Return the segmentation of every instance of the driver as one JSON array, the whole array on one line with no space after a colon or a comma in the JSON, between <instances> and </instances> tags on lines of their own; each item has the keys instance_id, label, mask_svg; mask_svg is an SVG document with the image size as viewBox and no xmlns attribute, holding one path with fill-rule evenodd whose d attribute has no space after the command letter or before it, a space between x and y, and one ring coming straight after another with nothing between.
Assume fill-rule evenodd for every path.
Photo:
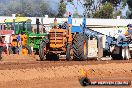
<instances>
[{"instance_id":1,"label":"driver","mask_svg":"<svg viewBox=\"0 0 132 88\"><path fill-rule=\"evenodd\" d=\"M68 29L68 23L66 22L65 21L63 25L62 23L62 29Z\"/></svg>"},{"instance_id":2,"label":"driver","mask_svg":"<svg viewBox=\"0 0 132 88\"><path fill-rule=\"evenodd\" d=\"M62 27L60 24L58 28L61 29Z\"/></svg>"},{"instance_id":3,"label":"driver","mask_svg":"<svg viewBox=\"0 0 132 88\"><path fill-rule=\"evenodd\" d=\"M127 25L128 29L128 35L131 34L132 34L132 24L129 24Z\"/></svg>"},{"instance_id":4,"label":"driver","mask_svg":"<svg viewBox=\"0 0 132 88\"><path fill-rule=\"evenodd\" d=\"M132 40L132 24L128 24L127 26L128 28L128 38L129 36Z\"/></svg>"}]
</instances>

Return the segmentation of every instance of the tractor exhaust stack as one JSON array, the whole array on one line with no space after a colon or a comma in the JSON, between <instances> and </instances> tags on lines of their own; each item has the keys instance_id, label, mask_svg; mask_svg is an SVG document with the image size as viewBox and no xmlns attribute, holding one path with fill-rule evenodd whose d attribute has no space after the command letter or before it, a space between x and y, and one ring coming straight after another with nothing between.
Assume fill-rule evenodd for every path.
<instances>
[{"instance_id":1,"label":"tractor exhaust stack","mask_svg":"<svg viewBox=\"0 0 132 88\"><path fill-rule=\"evenodd\" d=\"M36 18L37 30L37 34L39 34L39 27L40 21L39 23L39 18Z\"/></svg>"}]
</instances>

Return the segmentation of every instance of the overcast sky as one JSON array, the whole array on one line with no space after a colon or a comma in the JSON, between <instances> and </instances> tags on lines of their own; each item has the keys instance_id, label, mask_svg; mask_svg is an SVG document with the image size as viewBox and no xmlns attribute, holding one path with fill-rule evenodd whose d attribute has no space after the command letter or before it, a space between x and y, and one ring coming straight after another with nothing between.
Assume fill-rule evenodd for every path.
<instances>
[{"instance_id":1,"label":"overcast sky","mask_svg":"<svg viewBox=\"0 0 132 88\"><path fill-rule=\"evenodd\" d=\"M75 9L75 6L77 7L78 12L80 15L83 15L84 10L80 2L77 2L77 0L74 0L74 5L71 4L69 2L68 5L66 6L66 8L68 12L70 12L73 13L76 9ZM83 0L80 0L83 3ZM74 6L74 5L76 5Z\"/></svg>"}]
</instances>

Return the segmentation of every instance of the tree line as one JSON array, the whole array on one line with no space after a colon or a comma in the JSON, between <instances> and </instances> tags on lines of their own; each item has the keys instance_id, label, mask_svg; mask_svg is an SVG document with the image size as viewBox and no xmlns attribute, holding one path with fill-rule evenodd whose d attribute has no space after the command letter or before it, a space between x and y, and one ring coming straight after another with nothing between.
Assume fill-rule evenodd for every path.
<instances>
[{"instance_id":1,"label":"tree line","mask_svg":"<svg viewBox=\"0 0 132 88\"><path fill-rule=\"evenodd\" d=\"M64 15L66 12L66 7L67 3L71 2L74 3L74 0L59 0L57 3L51 2L50 3L45 0L1 0L0 3L0 15L6 16L10 16L15 13L21 14L21 16L27 16L31 17L36 16L41 17L45 15L49 15L49 17L64 17ZM83 12L88 16L86 17L95 18L116 18L117 16L121 16L123 18L132 18L132 0L75 0L78 1L82 1L83 3L83 7L85 11ZM126 7L127 5L128 7L128 8L125 14L127 14L124 16L122 15L122 11L120 11ZM77 11L77 9L75 13L74 11L74 15L79 15Z\"/></svg>"},{"instance_id":2,"label":"tree line","mask_svg":"<svg viewBox=\"0 0 132 88\"><path fill-rule=\"evenodd\" d=\"M90 9L88 12L90 13L86 14L90 17L95 18L116 18L117 16L121 16L121 18L127 18L131 19L132 17L132 0L96 0L98 4L95 4L95 0L84 0L86 5L91 5L86 7L88 8L85 9ZM124 17L122 11L125 10L126 12ZM128 7L128 9L124 9L126 8L127 5Z\"/></svg>"},{"instance_id":3,"label":"tree line","mask_svg":"<svg viewBox=\"0 0 132 88\"><path fill-rule=\"evenodd\" d=\"M3 16L10 16L15 13L16 14L20 14L22 16L27 16L31 17L36 16L40 17L41 16L49 15L49 17L55 17L57 14L58 16L58 7L52 7L50 4L52 3L49 3L45 0L1 0L0 3L0 15ZM61 3L57 3L59 7L60 4ZM57 9L54 10L54 8L57 8Z\"/></svg>"}]
</instances>

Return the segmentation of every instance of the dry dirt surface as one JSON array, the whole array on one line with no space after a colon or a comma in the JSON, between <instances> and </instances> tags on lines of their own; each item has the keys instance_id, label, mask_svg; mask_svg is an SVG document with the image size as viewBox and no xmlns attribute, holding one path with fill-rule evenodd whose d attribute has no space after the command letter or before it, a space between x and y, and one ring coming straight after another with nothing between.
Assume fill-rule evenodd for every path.
<instances>
[{"instance_id":1,"label":"dry dirt surface","mask_svg":"<svg viewBox=\"0 0 132 88\"><path fill-rule=\"evenodd\" d=\"M27 57L22 57L20 60L19 57L15 58L15 56L11 56L9 57L14 57L13 61L8 60L10 59L5 59L0 62L0 88L83 88L80 84L78 80L79 77L81 77L80 69L82 68L86 70L87 72L90 68L92 71L92 72L88 74L89 78L92 79L96 79L94 78L101 79L108 79L112 78L123 79L128 79L132 80L132 60L128 61L80 61L82 62L74 61L38 61L35 59L30 58L30 59ZM88 88L112 88L132 88L132 86L88 86Z\"/></svg>"}]
</instances>

